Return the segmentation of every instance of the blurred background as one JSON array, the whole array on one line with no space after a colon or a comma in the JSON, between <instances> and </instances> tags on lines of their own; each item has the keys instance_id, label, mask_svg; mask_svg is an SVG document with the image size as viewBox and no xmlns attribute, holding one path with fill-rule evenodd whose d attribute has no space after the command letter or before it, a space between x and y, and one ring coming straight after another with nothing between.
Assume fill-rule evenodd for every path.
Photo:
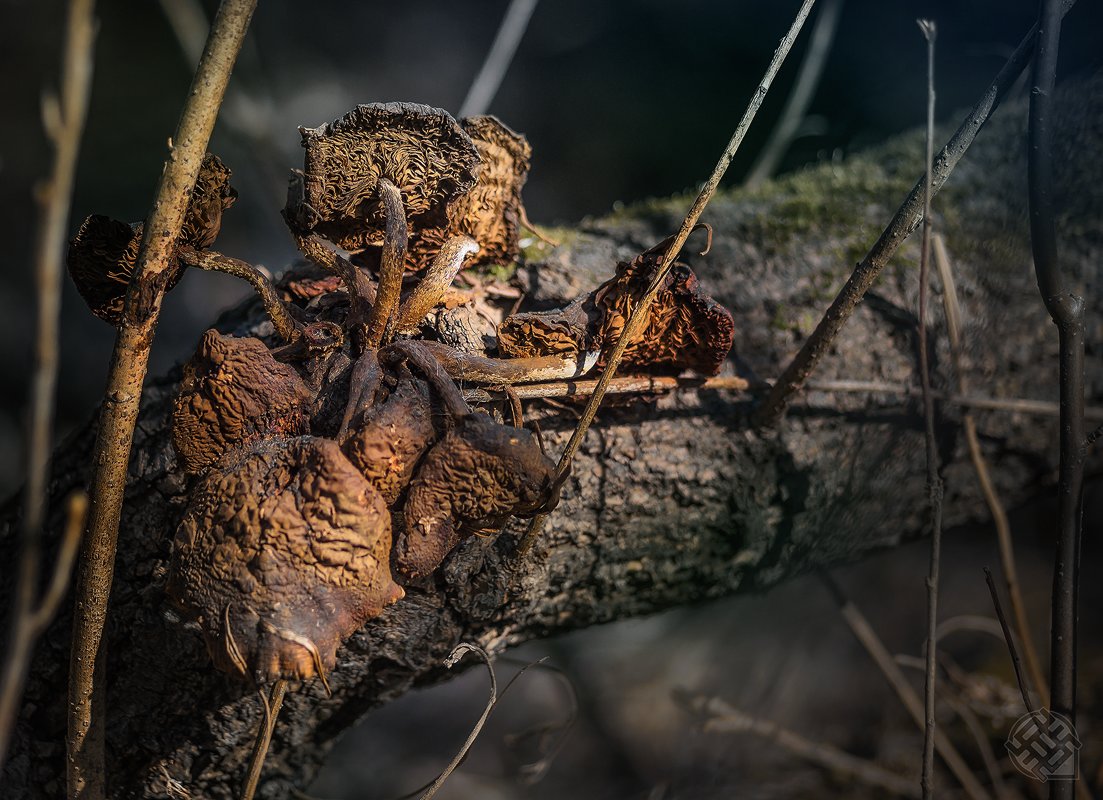
<instances>
[{"instance_id":1,"label":"blurred background","mask_svg":"<svg viewBox=\"0 0 1103 800\"><path fill-rule=\"evenodd\" d=\"M746 749L730 740L702 738L668 701L672 687L695 684L753 699L753 710L810 724L829 739L838 704L850 709L843 743L882 757L899 732L907 764L917 757L915 733L880 688L817 583L797 582L762 599L739 600L581 633L526 650L525 658L547 655L569 671L583 709L560 759L537 788L520 783L503 757L506 728L548 723L567 712L562 681L544 672L528 674L471 763L476 777L455 781L449 796L693 797L751 796L816 796L826 790L822 772L778 765L776 748ZM708 175L799 3L774 1L544 0L537 5L513 62L488 110L528 137L535 155L524 195L530 218L539 223L565 223L610 211L615 205L691 189ZM381 2L261 0L210 148L232 168L241 199L227 215L217 249L279 271L296 253L280 219L288 170L303 163L297 128L329 122L360 102L403 100L439 106L457 114L509 3L502 0ZM921 16L938 22L938 117L944 119L971 105L1033 22L1035 0L928 1L842 0L822 74L799 132L773 171L782 172L851 152L923 123L926 46L914 21ZM100 1L95 76L70 228L92 212L136 222L146 214L191 75L214 3L209 0ZM65 5L53 0L0 0L3 77L0 92L0 205L7 244L0 277L0 497L21 484L22 434L34 308L29 263L35 212L32 188L50 164L38 113L41 88L56 84ZM406 699L374 716L315 788L329 797L387 797L415 787L445 763L483 702L483 676L471 672L458 682ZM58 437L89 419L102 392L113 335L65 285ZM153 353L151 372L161 372L190 354L200 333L247 290L232 278L191 271L168 299ZM1061 79L1103 66L1103 6L1082 1L1065 20ZM807 47L807 27L725 181L738 185L768 141ZM897 581L893 569L905 569L916 589L911 623L888 622L902 648L921 638L922 569L906 550L856 568L868 595ZM1040 608L1045 604L1047 547L1026 570ZM988 610L971 572L968 591L948 603ZM421 724L441 731L440 741L426 742ZM954 546L985 549L981 538ZM671 657L673 635L683 656ZM857 700L846 687L872 696ZM823 670L809 678L809 663Z\"/></svg>"}]
</instances>

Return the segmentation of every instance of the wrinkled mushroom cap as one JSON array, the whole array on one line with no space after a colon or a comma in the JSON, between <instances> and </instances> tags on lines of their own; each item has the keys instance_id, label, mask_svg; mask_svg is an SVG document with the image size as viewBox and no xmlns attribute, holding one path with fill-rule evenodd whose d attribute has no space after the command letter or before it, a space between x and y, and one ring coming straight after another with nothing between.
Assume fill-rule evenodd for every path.
<instances>
[{"instance_id":1,"label":"wrinkled mushroom cap","mask_svg":"<svg viewBox=\"0 0 1103 800\"><path fill-rule=\"evenodd\" d=\"M186 364L180 390L175 402L172 427L174 449L183 468L189 474L198 473L221 458L223 454L265 435L295 435L306 431L306 411L314 395L292 367L276 361L260 339L224 336L212 329L204 334L192 359Z\"/></svg>"},{"instance_id":2,"label":"wrinkled mushroom cap","mask_svg":"<svg viewBox=\"0 0 1103 800\"><path fill-rule=\"evenodd\" d=\"M648 312L648 322L643 332L629 343L621 362L625 370L658 374L677 374L688 369L710 377L718 373L732 346L734 335L734 322L730 312L702 290L694 273L687 265L676 263L668 273ZM643 296L657 268L660 257L650 251L630 262L619 264L617 275L596 290L593 301L603 315L597 339L603 351L608 352L614 345L627 323L628 318Z\"/></svg>"},{"instance_id":3,"label":"wrinkled mushroom cap","mask_svg":"<svg viewBox=\"0 0 1103 800\"><path fill-rule=\"evenodd\" d=\"M475 144L482 164L475 186L454 203L447 228L415 230L410 243L410 256L418 267L429 261L447 238L456 235L467 235L478 243L480 250L470 259L469 264L509 264L518 258L521 221L524 215L521 192L529 171L532 149L526 139L509 128L494 116L476 116L463 119L460 123Z\"/></svg>"},{"instance_id":4,"label":"wrinkled mushroom cap","mask_svg":"<svg viewBox=\"0 0 1103 800\"><path fill-rule=\"evenodd\" d=\"M91 215L84 220L69 247L66 262L71 277L79 293L94 314L110 324L117 325L121 322L126 290L133 275L142 236L142 223L129 224L101 215ZM177 273L169 288L180 279Z\"/></svg>"},{"instance_id":5,"label":"wrinkled mushroom cap","mask_svg":"<svg viewBox=\"0 0 1103 800\"><path fill-rule=\"evenodd\" d=\"M288 208L287 218L303 232L313 231L352 253L383 241L385 217L377 189L381 177L391 181L402 193L409 228L446 226L450 203L475 185L480 164L478 152L472 140L446 111L409 102L360 105L337 120L313 129L301 129L303 146L306 150L302 188L302 208Z\"/></svg>"},{"instance_id":6,"label":"wrinkled mushroom cap","mask_svg":"<svg viewBox=\"0 0 1103 800\"><path fill-rule=\"evenodd\" d=\"M142 223L127 224L102 215L91 215L84 220L68 249L67 267L79 293L96 316L113 325L120 325L127 288L134 274L143 231ZM222 213L236 201L237 193L229 184L231 172L216 155L207 154L202 162L196 184L193 188L179 239L180 243L202 249L212 245L220 230ZM183 271L179 264L173 262L167 272L166 292L177 284Z\"/></svg>"},{"instance_id":7,"label":"wrinkled mushroom cap","mask_svg":"<svg viewBox=\"0 0 1103 800\"><path fill-rule=\"evenodd\" d=\"M199 621L212 659L221 670L267 681L278 678L305 679L333 668L338 645L389 604L403 597L402 589L392 581L389 563L391 536L389 515L378 492L350 465L333 441L311 437L265 439L248 449L233 452L213 469L193 492L175 537L167 593L189 616Z\"/></svg>"},{"instance_id":8,"label":"wrinkled mushroom cap","mask_svg":"<svg viewBox=\"0 0 1103 800\"><path fill-rule=\"evenodd\" d=\"M428 386L407 373L406 379L401 379L385 401L369 409L363 420L343 445L343 450L349 460L381 494L388 507L396 502L409 483L420 459L436 439Z\"/></svg>"},{"instance_id":9,"label":"wrinkled mushroom cap","mask_svg":"<svg viewBox=\"0 0 1103 800\"><path fill-rule=\"evenodd\" d=\"M534 435L529 431L498 424L485 414L474 413L466 416L430 450L411 483L404 508L405 529L396 536L395 564L402 573L412 578L424 576L433 571L450 551L464 539L481 529L502 526L511 515L525 516L555 505L555 464L542 452Z\"/></svg>"}]
</instances>

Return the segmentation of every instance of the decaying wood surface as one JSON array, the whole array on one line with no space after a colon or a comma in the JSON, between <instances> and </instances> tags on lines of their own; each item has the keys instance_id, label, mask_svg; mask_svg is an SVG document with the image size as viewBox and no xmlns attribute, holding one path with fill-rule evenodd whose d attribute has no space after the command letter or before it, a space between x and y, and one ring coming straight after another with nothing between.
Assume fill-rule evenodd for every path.
<instances>
[{"instance_id":1,"label":"decaying wood surface","mask_svg":"<svg viewBox=\"0 0 1103 800\"><path fill-rule=\"evenodd\" d=\"M759 590L808 570L853 559L924 533L925 505L921 420L915 399L808 391L777 431L759 436L748 428L749 395L708 390L610 402L580 452L558 508L531 559L515 567L509 560L520 526L495 539L471 538L438 571L338 649L329 698L315 681L287 696L258 795L281 798L314 775L334 739L371 709L415 687L447 678L443 660L458 641L476 640L493 652L520 642L737 592ZM169 425L180 372L148 383L135 438L109 620L108 786L113 797L232 797L240 787L262 708L255 690L213 669L199 631L181 622L165 597L169 549L184 507L188 478L175 464ZM756 379L774 378L817 321L821 310L921 171L922 139L908 135L865 155L715 200L705 217L716 233L707 257L688 256L706 289L734 312L735 356L727 368ZM1004 107L962 163L935 204L936 224L948 239L964 308L966 364L976 391L991 396L1054 399L1057 336L1036 296L1026 223L1024 107ZM1103 242L1103 95L1098 82L1066 93L1059 145L1062 253L1088 302L1089 340L1098 348L1103 317L1100 259ZM554 252L533 244L520 274L530 296L552 307L609 278L615 265L661 240L677 227L687 200L652 202L554 234L562 243ZM911 242L852 321L817 378L916 383L916 245ZM66 611L40 643L2 788L4 797L57 797L64 789L65 692L70 618ZM980 410L977 425L1001 495L1018 503L1051 486L1056 471L1055 418ZM946 529L987 516L958 425L959 409L943 405L937 426L947 477ZM62 496L87 480L95 429L79 431L57 454L52 488L55 542ZM553 453L564 444L575 420L569 412L529 399L525 413L537 420ZM240 335L271 331L258 302L225 315L218 329ZM932 353L936 387L950 387L949 356L939 319ZM18 504L14 501L3 511L0 560L13 563ZM1088 353L1089 402L1103 401L1103 358ZM9 597L11 573L4 569L0 596Z\"/></svg>"}]
</instances>

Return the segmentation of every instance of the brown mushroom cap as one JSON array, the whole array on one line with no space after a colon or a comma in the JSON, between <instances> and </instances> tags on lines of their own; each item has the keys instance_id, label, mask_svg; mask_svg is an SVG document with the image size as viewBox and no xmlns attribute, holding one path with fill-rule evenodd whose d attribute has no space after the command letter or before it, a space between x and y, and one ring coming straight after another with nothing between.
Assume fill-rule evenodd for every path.
<instances>
[{"instance_id":1,"label":"brown mushroom cap","mask_svg":"<svg viewBox=\"0 0 1103 800\"><path fill-rule=\"evenodd\" d=\"M192 359L185 365L184 376L173 412L173 442L179 461L188 474L198 473L220 459L224 453L266 435L296 435L306 430L306 411L314 396L293 368L276 361L260 339L226 337L212 329L204 334Z\"/></svg>"},{"instance_id":2,"label":"brown mushroom cap","mask_svg":"<svg viewBox=\"0 0 1103 800\"><path fill-rule=\"evenodd\" d=\"M361 104L337 120L313 129L301 129L302 143L306 149L301 208L288 208L287 219L303 233L315 232L352 253L383 242L385 215L377 190L380 179L387 179L401 190L409 227L442 227L447 224L449 203L475 185L480 163L475 144L452 117L441 109L410 103Z\"/></svg>"},{"instance_id":3,"label":"brown mushroom cap","mask_svg":"<svg viewBox=\"0 0 1103 800\"><path fill-rule=\"evenodd\" d=\"M540 312L518 313L506 318L497 328L499 354L512 358L567 355L584 351L611 350L627 323L628 318L646 293L672 240L668 239L626 263L619 263L616 275L590 294L561 309ZM694 272L684 264L674 263L649 310L644 332L629 343L621 363L622 370L658 374L677 374L688 369L710 376L718 373L732 346L734 334L734 322L730 312L702 291Z\"/></svg>"},{"instance_id":4,"label":"brown mushroom cap","mask_svg":"<svg viewBox=\"0 0 1103 800\"><path fill-rule=\"evenodd\" d=\"M428 385L407 373L399 381L386 400L370 408L352 434L344 443L342 448L349 460L380 493L388 506L394 504L410 482L418 462L436 439Z\"/></svg>"},{"instance_id":5,"label":"brown mushroom cap","mask_svg":"<svg viewBox=\"0 0 1103 800\"><path fill-rule=\"evenodd\" d=\"M526 139L492 116L476 116L463 119L460 123L477 148L482 164L475 186L452 205L449 225L444 228L419 228L413 232L410 245L410 258L418 268L427 264L448 238L457 235L467 235L478 243L480 250L470 259L469 264L509 264L518 258L520 230L524 213L521 192L529 171L532 149Z\"/></svg>"},{"instance_id":6,"label":"brown mushroom cap","mask_svg":"<svg viewBox=\"0 0 1103 800\"><path fill-rule=\"evenodd\" d=\"M379 494L344 457L335 442L312 437L266 439L229 455L195 488L175 537L167 593L188 615L199 620L209 652L217 668L263 681L279 678L306 679L334 668L337 645L404 594L389 573L390 517Z\"/></svg>"},{"instance_id":7,"label":"brown mushroom cap","mask_svg":"<svg viewBox=\"0 0 1103 800\"><path fill-rule=\"evenodd\" d=\"M643 333L628 344L621 363L627 370L655 374L677 374L687 369L710 376L718 373L732 346L734 335L734 322L730 312L702 291L695 274L687 265L675 263L664 279L662 286L648 312L648 321ZM608 352L619 338L631 313L645 293L658 267L662 254L653 249L629 262L618 265L617 275L594 292L594 304L603 315L597 338L602 351Z\"/></svg>"},{"instance_id":8,"label":"brown mushroom cap","mask_svg":"<svg viewBox=\"0 0 1103 800\"><path fill-rule=\"evenodd\" d=\"M556 465L543 454L535 437L529 431L498 424L485 414L474 413L464 417L428 453L411 483L404 508L405 529L395 537L395 564L402 574L415 578L430 574L451 550L464 539L483 528L503 526L511 515L528 515L551 507L556 501Z\"/></svg>"},{"instance_id":9,"label":"brown mushroom cap","mask_svg":"<svg viewBox=\"0 0 1103 800\"><path fill-rule=\"evenodd\" d=\"M127 224L101 215L91 215L84 220L68 249L67 267L78 291L94 314L112 325L120 325L126 290L134 274L143 229L142 223ZM229 185L230 171L217 156L208 153L202 162L178 242L202 249L211 246L219 233L223 211L235 202L238 193ZM181 278L184 269L174 261L167 273L166 291L171 290Z\"/></svg>"},{"instance_id":10,"label":"brown mushroom cap","mask_svg":"<svg viewBox=\"0 0 1103 800\"><path fill-rule=\"evenodd\" d=\"M133 275L142 236L142 223L129 224L101 215L91 215L84 220L69 247L66 262L71 277L79 293L94 314L110 324L117 325L121 322L126 290ZM174 271L169 289L180 279L181 271Z\"/></svg>"}]
</instances>

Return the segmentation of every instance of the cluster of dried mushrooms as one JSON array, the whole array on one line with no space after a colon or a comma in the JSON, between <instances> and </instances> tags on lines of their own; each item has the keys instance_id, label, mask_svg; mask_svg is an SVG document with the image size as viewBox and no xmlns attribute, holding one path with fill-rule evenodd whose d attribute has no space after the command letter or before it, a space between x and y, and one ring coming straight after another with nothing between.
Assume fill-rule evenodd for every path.
<instances>
[{"instance_id":1,"label":"cluster of dried mushrooms","mask_svg":"<svg viewBox=\"0 0 1103 800\"><path fill-rule=\"evenodd\" d=\"M654 275L668 241L619 266L613 279L561 310L489 315L470 308L489 291L477 278L464 290L453 285L464 265L514 263L525 218L520 195L532 152L527 142L492 116L455 120L442 110L406 103L361 105L333 123L302 131L305 170L293 172L284 217L308 264L274 285L262 269L211 250L224 210L235 200L227 168L213 155L205 160L167 281L174 285L186 266L231 273L251 282L273 322L271 342L206 331L184 372L172 420L173 441L180 467L191 480L190 497L173 545L167 595L200 625L215 666L253 680L325 678L341 641L404 594L402 587L430 575L453 548L474 533L496 532L513 516L531 515L555 507L562 478L532 433L469 406L458 382L496 387L577 377L600 366ZM732 315L701 292L691 271L680 264L668 275L644 333L627 348L625 372L716 375L732 343ZM94 313L118 326L141 238L141 227L93 215L81 227L69 250L69 272Z\"/></svg>"}]
</instances>

